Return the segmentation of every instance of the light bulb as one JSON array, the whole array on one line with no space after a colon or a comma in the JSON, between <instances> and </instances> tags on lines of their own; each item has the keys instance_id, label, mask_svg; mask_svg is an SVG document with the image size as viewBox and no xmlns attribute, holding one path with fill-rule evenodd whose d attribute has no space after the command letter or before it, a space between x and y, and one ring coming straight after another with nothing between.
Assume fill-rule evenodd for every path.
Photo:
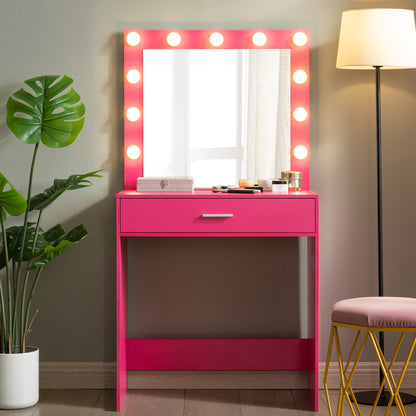
<instances>
[{"instance_id":1,"label":"light bulb","mask_svg":"<svg viewBox=\"0 0 416 416\"><path fill-rule=\"evenodd\" d=\"M131 46L137 46L140 42L141 38L139 34L136 32L129 32L126 37L126 42Z\"/></svg>"},{"instance_id":2,"label":"light bulb","mask_svg":"<svg viewBox=\"0 0 416 416\"><path fill-rule=\"evenodd\" d=\"M267 38L265 34L261 32L256 32L252 37L252 41L255 46L264 46L267 40Z\"/></svg>"},{"instance_id":3,"label":"light bulb","mask_svg":"<svg viewBox=\"0 0 416 416\"><path fill-rule=\"evenodd\" d=\"M215 32L211 34L209 40L212 46L213 46L217 47L222 45L224 41L224 38L222 34L218 32Z\"/></svg>"},{"instance_id":4,"label":"light bulb","mask_svg":"<svg viewBox=\"0 0 416 416\"><path fill-rule=\"evenodd\" d=\"M126 116L128 120L133 122L138 120L141 116L140 110L138 108L134 107L130 107L126 112Z\"/></svg>"},{"instance_id":5,"label":"light bulb","mask_svg":"<svg viewBox=\"0 0 416 416\"><path fill-rule=\"evenodd\" d=\"M293 37L293 43L297 46L304 46L307 42L308 39L306 34L303 32L296 32Z\"/></svg>"},{"instance_id":6,"label":"light bulb","mask_svg":"<svg viewBox=\"0 0 416 416\"><path fill-rule=\"evenodd\" d=\"M128 158L134 160L139 158L141 153L141 152L140 148L136 145L131 145L127 148L126 153Z\"/></svg>"},{"instance_id":7,"label":"light bulb","mask_svg":"<svg viewBox=\"0 0 416 416\"><path fill-rule=\"evenodd\" d=\"M298 84L304 84L307 80L308 76L306 72L303 70L298 70L294 72L293 77L294 82Z\"/></svg>"},{"instance_id":8,"label":"light bulb","mask_svg":"<svg viewBox=\"0 0 416 416\"><path fill-rule=\"evenodd\" d=\"M295 120L301 122L306 120L308 116L308 113L306 109L302 107L297 107L293 112L293 116Z\"/></svg>"},{"instance_id":9,"label":"light bulb","mask_svg":"<svg viewBox=\"0 0 416 416\"><path fill-rule=\"evenodd\" d=\"M140 80L141 76L139 71L134 69L132 69L127 72L126 77L127 81L132 84L137 84Z\"/></svg>"},{"instance_id":10,"label":"light bulb","mask_svg":"<svg viewBox=\"0 0 416 416\"><path fill-rule=\"evenodd\" d=\"M176 32L172 32L168 34L167 38L167 42L169 45L174 47L179 45L181 42L181 36Z\"/></svg>"},{"instance_id":11,"label":"light bulb","mask_svg":"<svg viewBox=\"0 0 416 416\"><path fill-rule=\"evenodd\" d=\"M302 145L299 145L294 148L293 153L295 158L301 160L306 158L308 154L308 151L306 147Z\"/></svg>"}]
</instances>

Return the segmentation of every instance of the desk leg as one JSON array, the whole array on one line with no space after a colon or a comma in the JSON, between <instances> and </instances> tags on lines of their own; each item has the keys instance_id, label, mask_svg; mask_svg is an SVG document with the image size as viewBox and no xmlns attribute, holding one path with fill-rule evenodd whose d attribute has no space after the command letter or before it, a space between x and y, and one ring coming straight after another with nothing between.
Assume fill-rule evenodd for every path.
<instances>
[{"instance_id":1,"label":"desk leg","mask_svg":"<svg viewBox=\"0 0 416 416\"><path fill-rule=\"evenodd\" d=\"M127 238L118 236L117 239L117 384L116 397L117 411L120 412L127 392Z\"/></svg>"},{"instance_id":2,"label":"desk leg","mask_svg":"<svg viewBox=\"0 0 416 416\"><path fill-rule=\"evenodd\" d=\"M319 263L318 242L318 236L314 237L308 237L308 317L308 329L309 335L307 336L313 340L312 349L309 356L310 358L308 377L308 383L309 391L314 411L318 411L319 393L319 292L318 267Z\"/></svg>"}]
</instances>

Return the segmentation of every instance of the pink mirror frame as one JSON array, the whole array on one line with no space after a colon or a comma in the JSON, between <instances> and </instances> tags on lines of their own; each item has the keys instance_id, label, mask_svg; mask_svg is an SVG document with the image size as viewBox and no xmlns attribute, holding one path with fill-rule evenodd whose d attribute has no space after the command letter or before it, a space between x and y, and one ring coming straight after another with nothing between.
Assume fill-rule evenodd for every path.
<instances>
[{"instance_id":1,"label":"pink mirror frame","mask_svg":"<svg viewBox=\"0 0 416 416\"><path fill-rule=\"evenodd\" d=\"M302 30L268 30L264 31L244 30L223 30L219 31L199 30L124 30L124 189L135 189L137 177L143 176L143 76L143 49L210 49L214 48L229 49L290 49L291 57L291 171L301 171L303 175L302 190L310 190L309 102L309 32ZM218 46L213 46L210 42L210 36L214 33L221 33L223 42ZM262 33L261 39L266 40L264 45L256 46L253 42L253 34ZM180 43L175 46L168 45L168 36L174 32ZM296 157L296 149L300 149L306 156L301 159ZM132 158L128 156L128 150L136 150L136 155ZM301 83L295 76L296 71L301 71Z\"/></svg>"}]
</instances>

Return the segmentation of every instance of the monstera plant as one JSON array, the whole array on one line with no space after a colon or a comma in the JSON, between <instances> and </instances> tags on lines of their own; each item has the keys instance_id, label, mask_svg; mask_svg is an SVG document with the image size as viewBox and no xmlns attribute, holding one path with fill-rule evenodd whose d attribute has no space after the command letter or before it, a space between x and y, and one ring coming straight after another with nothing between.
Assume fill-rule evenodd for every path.
<instances>
[{"instance_id":1,"label":"monstera plant","mask_svg":"<svg viewBox=\"0 0 416 416\"><path fill-rule=\"evenodd\" d=\"M65 76L43 76L26 80L25 86L14 93L7 102L7 125L20 142L33 146L33 156L28 172L28 185L26 198L19 193L4 174L0 172L0 219L1 223L0 252L0 353L24 353L32 323L37 311L32 312L32 299L43 268L72 246L86 237L88 232L82 224L66 232L60 223L45 231L40 225L45 209L65 192L87 187L92 185L91 178L100 177L99 171L72 175L65 179L54 179L51 186L39 193L33 195L33 182L36 158L41 144L51 148L62 148L68 146L76 139L83 127L85 119L85 108L77 92L71 87L73 80ZM8 216L21 216L20 225L6 226ZM0 158L12 156L1 153ZM19 223L13 219L13 224Z\"/></svg>"}]
</instances>

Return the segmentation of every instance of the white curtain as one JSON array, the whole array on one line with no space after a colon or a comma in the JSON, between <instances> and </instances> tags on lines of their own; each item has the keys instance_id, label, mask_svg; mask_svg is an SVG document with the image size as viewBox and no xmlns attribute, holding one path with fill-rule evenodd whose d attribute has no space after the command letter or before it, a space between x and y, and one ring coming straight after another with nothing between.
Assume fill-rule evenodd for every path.
<instances>
[{"instance_id":1,"label":"white curtain","mask_svg":"<svg viewBox=\"0 0 416 416\"><path fill-rule=\"evenodd\" d=\"M245 113L246 143L246 153L245 157L246 171L245 177L252 179L280 178L282 170L290 170L290 50L249 50L246 59L247 72L246 87L246 96L242 98L246 109Z\"/></svg>"}]
</instances>

